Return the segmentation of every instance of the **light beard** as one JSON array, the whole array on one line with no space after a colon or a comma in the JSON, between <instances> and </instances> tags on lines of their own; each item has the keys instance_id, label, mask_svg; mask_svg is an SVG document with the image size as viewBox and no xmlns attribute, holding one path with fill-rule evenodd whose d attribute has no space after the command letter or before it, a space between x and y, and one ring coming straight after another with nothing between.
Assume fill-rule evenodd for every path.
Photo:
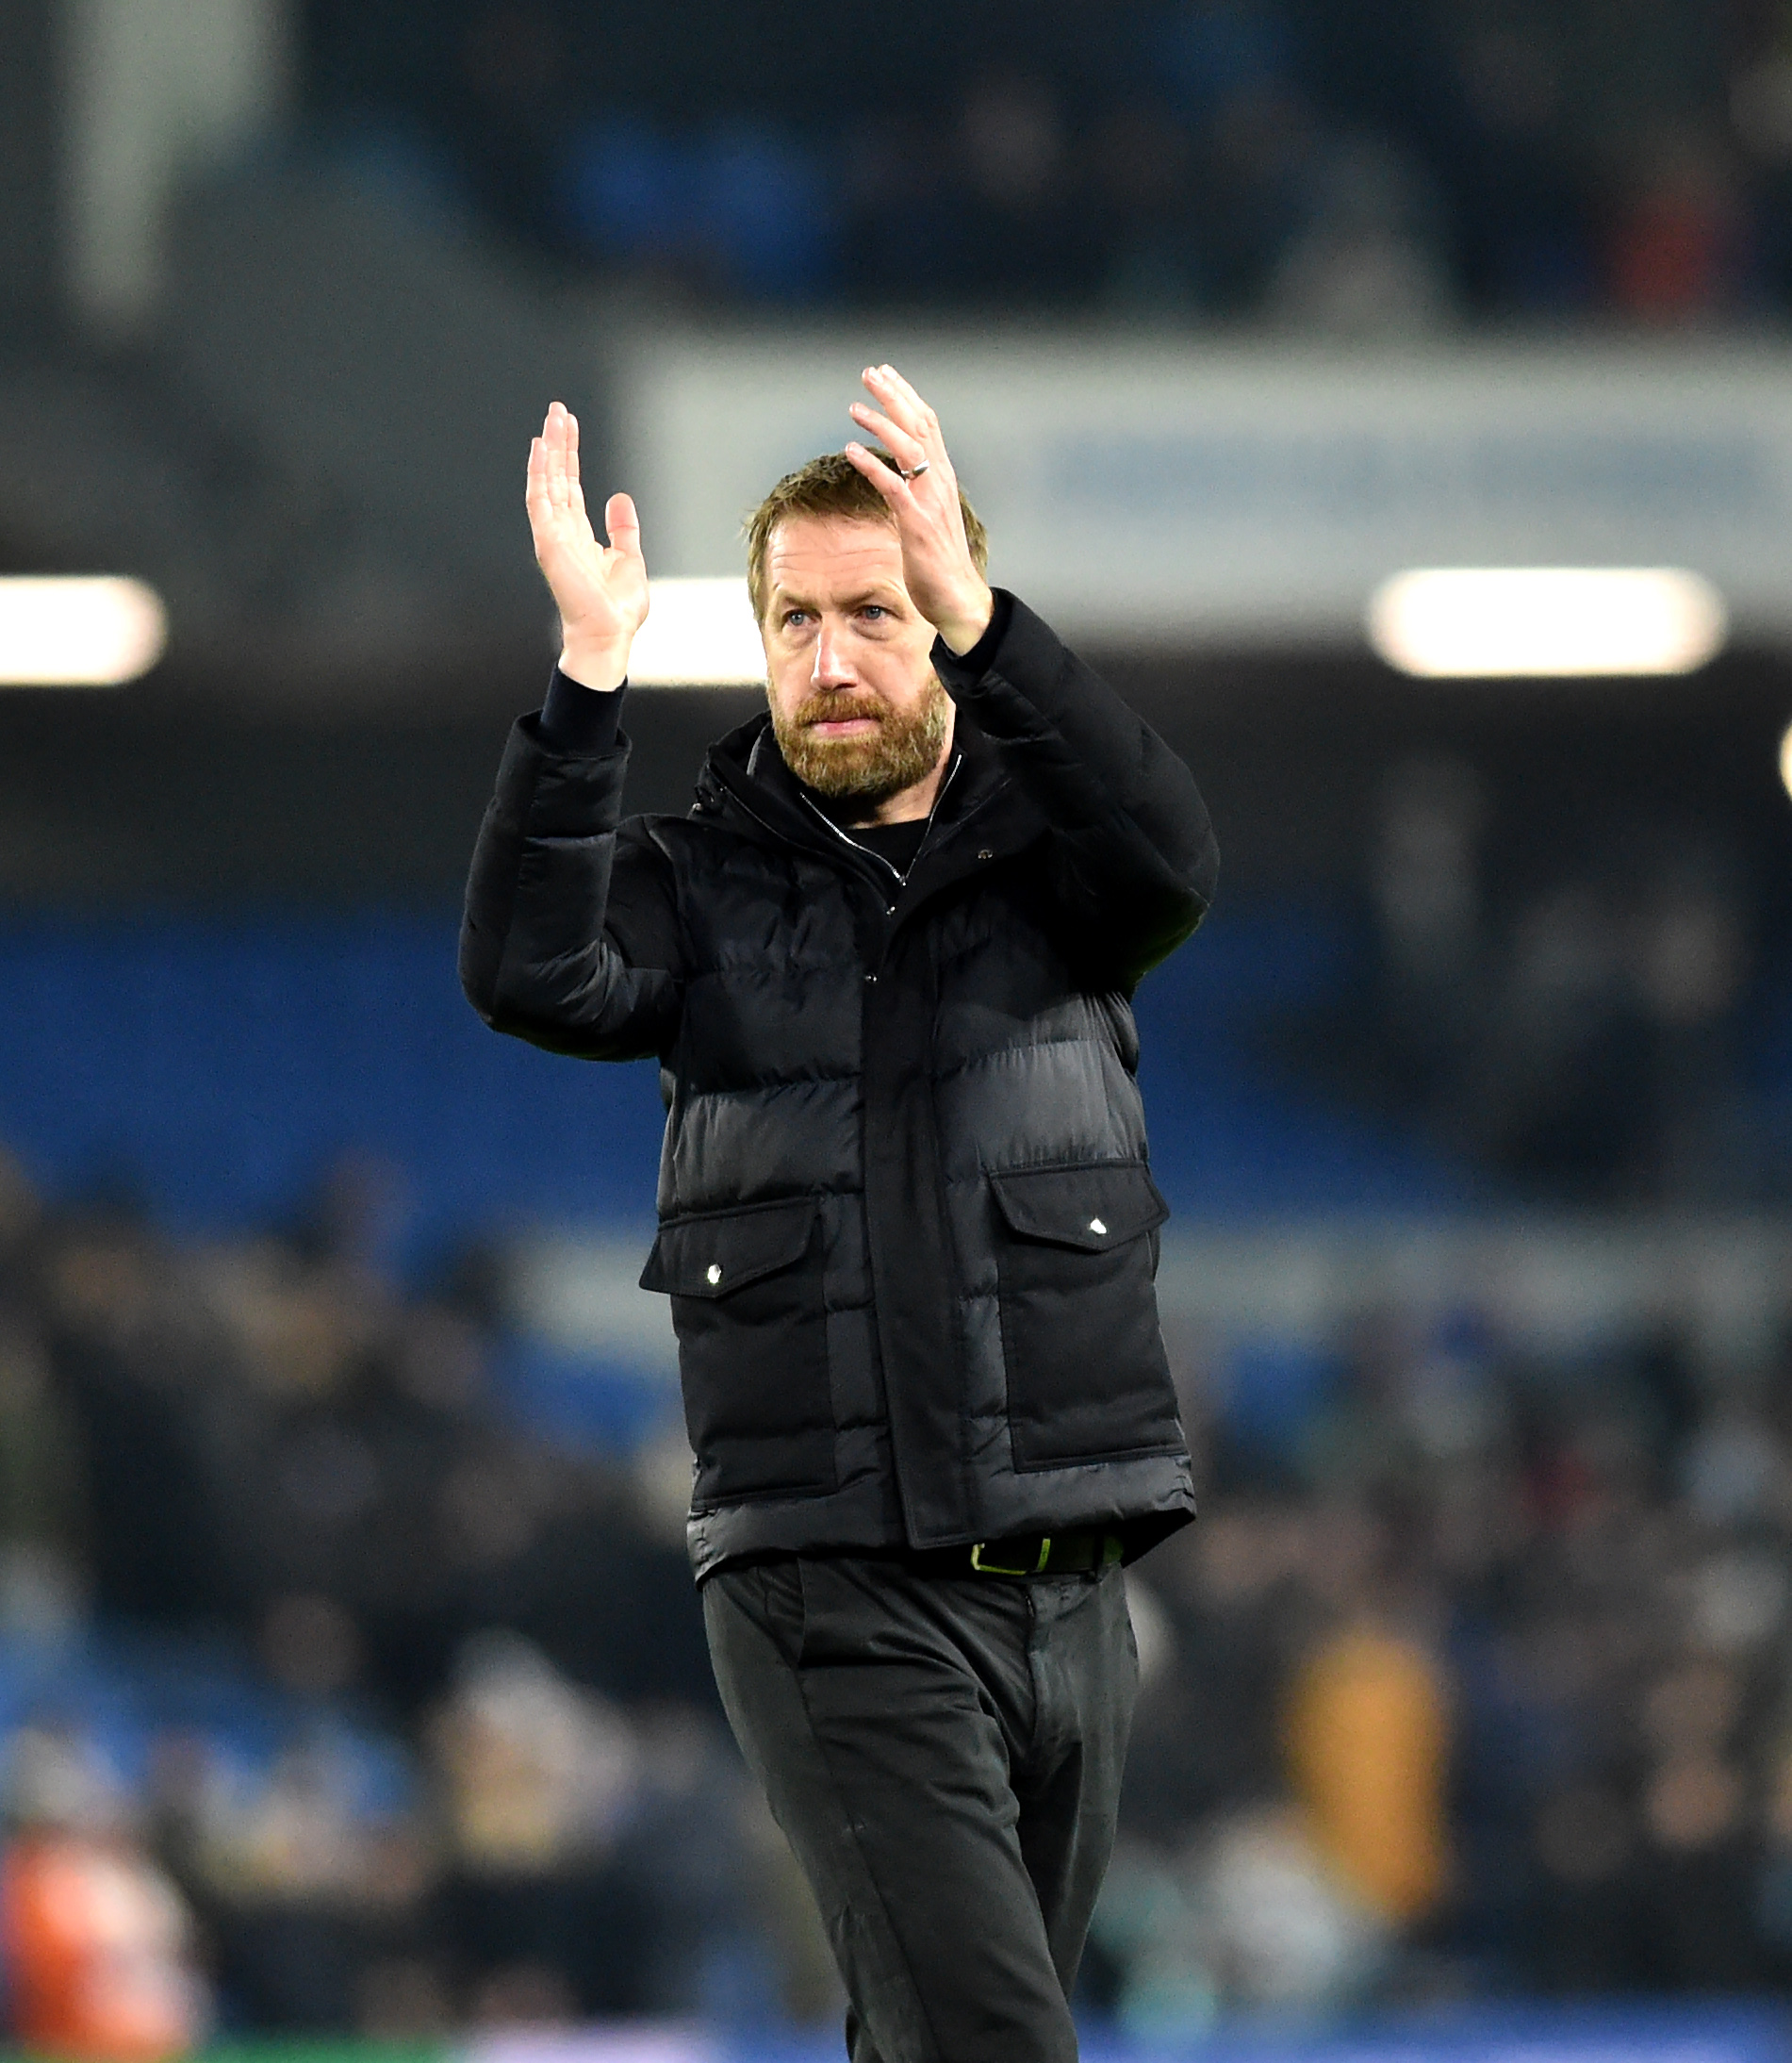
<instances>
[{"instance_id":1,"label":"light beard","mask_svg":"<svg viewBox=\"0 0 1792 2063\"><path fill-rule=\"evenodd\" d=\"M952 706L943 685L935 674L913 709L897 713L880 698L848 692L813 695L800 705L794 720L785 718L773 702L771 712L775 736L788 768L801 783L830 799L854 800L875 806L920 784L938 767L944 751ZM815 735L815 723L861 716L876 718L877 731L837 739Z\"/></svg>"}]
</instances>

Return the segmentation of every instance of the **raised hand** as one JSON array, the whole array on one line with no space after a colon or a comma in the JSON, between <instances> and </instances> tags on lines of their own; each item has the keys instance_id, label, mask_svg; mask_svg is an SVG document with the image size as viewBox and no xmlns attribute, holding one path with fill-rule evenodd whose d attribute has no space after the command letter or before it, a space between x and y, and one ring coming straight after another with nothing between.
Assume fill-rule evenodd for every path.
<instances>
[{"instance_id":1,"label":"raised hand","mask_svg":"<svg viewBox=\"0 0 1792 2063\"><path fill-rule=\"evenodd\" d=\"M526 500L536 558L559 610L562 626L561 669L571 679L595 689L614 690L626 677L633 640L649 612L649 586L634 503L625 492L611 496L603 511L608 548L598 542L587 514L580 480L578 422L561 403L551 404L541 434L533 440L528 466Z\"/></svg>"},{"instance_id":2,"label":"raised hand","mask_svg":"<svg viewBox=\"0 0 1792 2063\"><path fill-rule=\"evenodd\" d=\"M896 474L863 445L849 441L845 454L887 501L894 514L903 553L904 581L912 602L956 653L968 652L988 628L994 605L991 591L975 566L966 538L957 484L936 414L893 366L867 367L862 378L878 407L856 402L848 411L861 428L882 442L908 477Z\"/></svg>"}]
</instances>

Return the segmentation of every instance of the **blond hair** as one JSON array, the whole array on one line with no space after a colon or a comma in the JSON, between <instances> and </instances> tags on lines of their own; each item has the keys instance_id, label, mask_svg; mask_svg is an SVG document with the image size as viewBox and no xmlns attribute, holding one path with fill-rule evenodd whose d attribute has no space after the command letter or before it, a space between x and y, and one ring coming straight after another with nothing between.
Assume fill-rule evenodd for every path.
<instances>
[{"instance_id":1,"label":"blond hair","mask_svg":"<svg viewBox=\"0 0 1792 2063\"><path fill-rule=\"evenodd\" d=\"M829 453L809 461L781 478L747 520L744 527L748 549L748 584L755 619L763 620L767 595L766 562L771 535L779 523L799 516L882 521L894 526L893 512L874 484L861 473L843 453ZM987 572L988 542L986 529L960 488L960 505L971 555L979 574ZM895 471L896 460L881 451L873 454Z\"/></svg>"}]
</instances>

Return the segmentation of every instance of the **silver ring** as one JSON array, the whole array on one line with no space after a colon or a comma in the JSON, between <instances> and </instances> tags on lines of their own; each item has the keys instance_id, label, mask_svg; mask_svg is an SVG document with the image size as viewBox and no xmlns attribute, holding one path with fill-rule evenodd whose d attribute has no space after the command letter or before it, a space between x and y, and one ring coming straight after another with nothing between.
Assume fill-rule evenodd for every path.
<instances>
[{"instance_id":1,"label":"silver ring","mask_svg":"<svg viewBox=\"0 0 1792 2063\"><path fill-rule=\"evenodd\" d=\"M898 469L899 474L905 481L912 481L929 470L929 461L924 459L913 469Z\"/></svg>"}]
</instances>

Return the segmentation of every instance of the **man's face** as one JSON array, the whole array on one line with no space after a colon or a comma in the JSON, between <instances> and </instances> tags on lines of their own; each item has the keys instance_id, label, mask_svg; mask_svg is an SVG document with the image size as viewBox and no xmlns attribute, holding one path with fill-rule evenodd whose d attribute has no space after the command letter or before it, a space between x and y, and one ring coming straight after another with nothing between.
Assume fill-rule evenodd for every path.
<instances>
[{"instance_id":1,"label":"man's face","mask_svg":"<svg viewBox=\"0 0 1792 2063\"><path fill-rule=\"evenodd\" d=\"M774 729L786 762L797 777L821 793L880 802L918 784L940 765L950 744L954 710L929 662L935 631L912 603L903 583L901 551L895 526L870 519L800 517L781 521L771 534L766 553L766 606L761 625Z\"/></svg>"}]
</instances>

